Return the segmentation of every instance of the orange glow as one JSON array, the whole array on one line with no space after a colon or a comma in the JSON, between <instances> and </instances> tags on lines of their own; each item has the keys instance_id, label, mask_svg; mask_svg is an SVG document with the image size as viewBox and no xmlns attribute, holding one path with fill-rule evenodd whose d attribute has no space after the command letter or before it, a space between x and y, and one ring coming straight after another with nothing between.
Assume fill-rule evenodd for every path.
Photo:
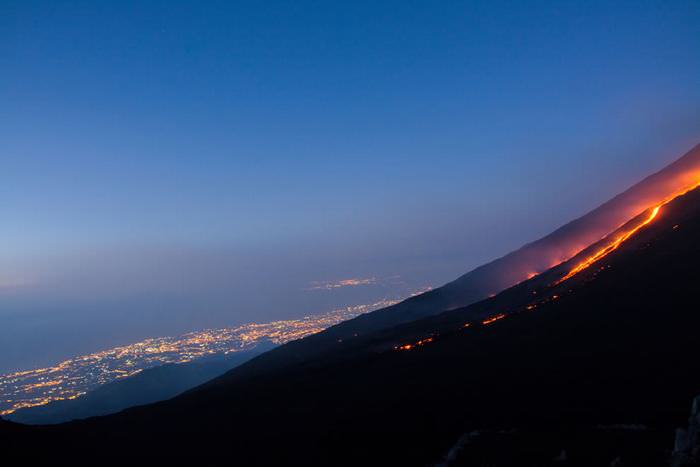
<instances>
[{"instance_id":1,"label":"orange glow","mask_svg":"<svg viewBox=\"0 0 700 467\"><path fill-rule=\"evenodd\" d=\"M652 209L648 217L641 223L631 230L620 235L610 243L593 254L578 264L563 277L554 284L557 285L567 280L593 264L618 248L621 244L632 236L643 227L647 225L655 219L660 211L661 205L658 205Z\"/></svg>"},{"instance_id":2,"label":"orange glow","mask_svg":"<svg viewBox=\"0 0 700 467\"><path fill-rule=\"evenodd\" d=\"M625 231L617 231L599 239L605 241L605 245L572 268L566 275L552 285L558 285L594 264L618 248L623 243L634 235L640 230L655 220L659 215L662 207L681 196L699 187L700 182L695 182L693 185L664 198L648 207L641 215L646 213L645 217L634 226ZM434 336L413 343L395 346L394 350L411 350L434 341ZM562 295L552 295L538 301L527 304L524 309L528 311L534 310L540 305L560 299ZM481 324L485 326L505 318L510 315L506 313L500 313L482 320ZM586 247L577 246L577 252L571 258L584 251ZM529 280L539 274L535 272L525 274ZM462 325L462 329L471 327L473 323L467 322ZM695 181L700 179L700 173L694 174ZM538 290L531 290L532 295L537 296ZM618 226L617 230L624 228L627 223ZM673 230L679 229L679 224L673 225ZM604 264L599 270L607 269ZM497 294L490 294L489 298L493 297ZM555 266L562 263L551 264ZM574 292L570 287L569 292Z\"/></svg>"},{"instance_id":3,"label":"orange glow","mask_svg":"<svg viewBox=\"0 0 700 467\"><path fill-rule=\"evenodd\" d=\"M502 319L506 317L506 314L501 313L501 314L496 315L486 319L481 323L484 325L488 325L492 323Z\"/></svg>"},{"instance_id":4,"label":"orange glow","mask_svg":"<svg viewBox=\"0 0 700 467\"><path fill-rule=\"evenodd\" d=\"M620 235L606 246L584 260L573 268L563 277L553 284L558 285L580 272L618 248L621 244L632 236L642 228L652 222L658 215L661 208L677 198L684 195L700 186L700 182L696 182L700 174L692 174L695 181L688 187L670 195L654 205L650 209L650 213L644 221L634 228L627 232ZM672 228L676 229L677 225Z\"/></svg>"},{"instance_id":5,"label":"orange glow","mask_svg":"<svg viewBox=\"0 0 700 467\"><path fill-rule=\"evenodd\" d=\"M407 344L400 346L394 347L395 350L403 351L410 350L414 348L419 347L432 342L434 341L434 337L430 337L418 341L412 344Z\"/></svg>"}]
</instances>

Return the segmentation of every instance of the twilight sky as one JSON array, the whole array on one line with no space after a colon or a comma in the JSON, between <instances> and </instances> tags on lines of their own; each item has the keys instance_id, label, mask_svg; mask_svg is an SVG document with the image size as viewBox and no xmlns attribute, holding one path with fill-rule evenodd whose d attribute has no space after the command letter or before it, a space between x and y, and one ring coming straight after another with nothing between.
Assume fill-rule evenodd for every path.
<instances>
[{"instance_id":1,"label":"twilight sky","mask_svg":"<svg viewBox=\"0 0 700 467\"><path fill-rule=\"evenodd\" d=\"M0 371L30 367L141 338L210 327L297 316L441 284L580 215L678 157L700 141L700 2L689 1L550 1L392 2L233 1L45 2L0 0ZM375 277L375 285L313 290L312 282Z\"/></svg>"}]
</instances>

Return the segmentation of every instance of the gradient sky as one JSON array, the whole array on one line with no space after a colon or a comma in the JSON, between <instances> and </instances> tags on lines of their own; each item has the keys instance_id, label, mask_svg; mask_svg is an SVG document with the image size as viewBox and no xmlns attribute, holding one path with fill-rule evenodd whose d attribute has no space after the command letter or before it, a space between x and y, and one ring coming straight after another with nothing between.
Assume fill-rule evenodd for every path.
<instances>
[{"instance_id":1,"label":"gradient sky","mask_svg":"<svg viewBox=\"0 0 700 467\"><path fill-rule=\"evenodd\" d=\"M297 316L442 283L546 233L590 209L678 157L700 141L700 4L696 0L667 2L630 1L312 2L0 1L0 371L29 367L144 337L239 323ZM307 291L310 282L374 276L383 284L326 291Z\"/></svg>"}]
</instances>

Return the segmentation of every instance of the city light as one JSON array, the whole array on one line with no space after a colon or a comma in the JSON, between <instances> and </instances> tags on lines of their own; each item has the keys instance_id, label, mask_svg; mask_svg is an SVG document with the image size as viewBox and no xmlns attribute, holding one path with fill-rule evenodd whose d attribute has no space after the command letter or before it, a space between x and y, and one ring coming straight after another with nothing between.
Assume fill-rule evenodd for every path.
<instances>
[{"instance_id":1,"label":"city light","mask_svg":"<svg viewBox=\"0 0 700 467\"><path fill-rule=\"evenodd\" d=\"M140 342L70 359L51 367L0 375L0 415L6 415L22 408L44 405L53 401L74 399L104 384L134 375L146 369L169 363L186 363L209 355L223 355L252 349L262 341L268 340L276 344L281 344L317 333L329 327L368 312L398 303L396 299L383 299L373 303L345 307L321 314L308 316L298 319L284 320L265 323L251 323L236 327L205 330L174 337L151 338Z\"/></svg>"}]
</instances>

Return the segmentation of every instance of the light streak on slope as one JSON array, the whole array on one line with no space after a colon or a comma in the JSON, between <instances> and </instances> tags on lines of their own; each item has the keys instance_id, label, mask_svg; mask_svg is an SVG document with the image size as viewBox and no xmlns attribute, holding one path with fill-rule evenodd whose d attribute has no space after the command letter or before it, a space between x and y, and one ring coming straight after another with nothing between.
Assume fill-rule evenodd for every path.
<instances>
[{"instance_id":1,"label":"light streak on slope","mask_svg":"<svg viewBox=\"0 0 700 467\"><path fill-rule=\"evenodd\" d=\"M611 242L588 257L574 267L564 276L554 283L558 285L584 270L610 253L615 250L624 242L631 237L642 228L652 222L657 216L662 205L660 205L653 208L648 216L638 225L632 229L618 236Z\"/></svg>"},{"instance_id":2,"label":"light streak on slope","mask_svg":"<svg viewBox=\"0 0 700 467\"><path fill-rule=\"evenodd\" d=\"M507 315L503 313L496 315L488 318L482 321L482 325L488 325L493 323L506 317Z\"/></svg>"},{"instance_id":3,"label":"light streak on slope","mask_svg":"<svg viewBox=\"0 0 700 467\"><path fill-rule=\"evenodd\" d=\"M564 276L553 285L558 285L584 270L619 247L624 242L630 238L642 228L652 222L658 215L661 208L676 199L699 187L700 187L700 182L694 182L694 184L673 194L668 196L654 206L650 208L650 213L642 223L629 231L618 236L609 244L596 252L578 264Z\"/></svg>"}]
</instances>

